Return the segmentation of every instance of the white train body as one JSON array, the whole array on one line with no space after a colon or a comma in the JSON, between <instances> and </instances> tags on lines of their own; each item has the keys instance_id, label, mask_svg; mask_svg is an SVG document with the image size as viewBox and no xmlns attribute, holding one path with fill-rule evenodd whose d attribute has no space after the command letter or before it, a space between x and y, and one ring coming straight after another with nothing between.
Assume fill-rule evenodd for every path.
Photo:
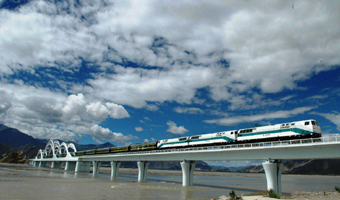
<instances>
[{"instance_id":1,"label":"white train body","mask_svg":"<svg viewBox=\"0 0 340 200\"><path fill-rule=\"evenodd\" d=\"M229 131L214 133L199 135L187 137L177 138L172 139L160 140L158 141L157 146L159 148L169 148L178 147L199 146L213 145L222 144L227 144L233 142L235 142L237 137L237 130L233 130L235 131Z\"/></svg>"},{"instance_id":2,"label":"white train body","mask_svg":"<svg viewBox=\"0 0 340 200\"><path fill-rule=\"evenodd\" d=\"M213 133L171 139L159 140L157 143L157 148L178 148L194 146L200 146L221 145L233 143L242 143L249 142L266 141L281 140L298 138L303 137L321 137L321 128L315 120L306 120L304 121L300 121L288 123L257 127L245 129L236 130Z\"/></svg>"},{"instance_id":3,"label":"white train body","mask_svg":"<svg viewBox=\"0 0 340 200\"><path fill-rule=\"evenodd\" d=\"M306 120L304 121L300 121L273 125L239 130L237 140L239 142L251 141L262 140L268 140L268 139L272 140L276 138L279 139L285 139L303 137L321 137L321 129L315 120Z\"/></svg>"}]
</instances>

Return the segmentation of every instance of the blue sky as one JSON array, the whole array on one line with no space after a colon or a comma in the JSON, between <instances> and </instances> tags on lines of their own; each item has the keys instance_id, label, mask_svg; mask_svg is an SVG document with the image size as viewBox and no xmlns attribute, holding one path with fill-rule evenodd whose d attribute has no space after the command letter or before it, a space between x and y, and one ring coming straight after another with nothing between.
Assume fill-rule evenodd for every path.
<instances>
[{"instance_id":1,"label":"blue sky","mask_svg":"<svg viewBox=\"0 0 340 200\"><path fill-rule=\"evenodd\" d=\"M297 0L293 1L137 1L84 0L72 1L0 1L0 122L37 138L71 141L84 144L110 142L118 146L169 138L200 134L308 119L316 119L321 126L324 135L339 133L340 129L340 18L338 1L314 2Z\"/></svg>"}]
</instances>

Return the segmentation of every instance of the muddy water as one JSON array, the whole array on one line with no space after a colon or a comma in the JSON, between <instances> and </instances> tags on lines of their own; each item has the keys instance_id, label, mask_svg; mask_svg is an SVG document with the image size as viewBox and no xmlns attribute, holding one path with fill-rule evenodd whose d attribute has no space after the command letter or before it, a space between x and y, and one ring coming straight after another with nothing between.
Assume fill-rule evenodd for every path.
<instances>
[{"instance_id":1,"label":"muddy water","mask_svg":"<svg viewBox=\"0 0 340 200\"><path fill-rule=\"evenodd\" d=\"M237 194L248 194L266 190L266 180L264 174L215 173L206 173L196 172L194 178L194 186L190 187L182 187L182 177L180 171L172 171L148 170L148 181L140 183L137 182L137 171L129 169L120 169L119 176L116 180L110 180L110 174L105 174L105 169L102 170L103 173L94 177L89 173L80 173L66 172L60 170L45 168L37 168L25 165L16 165L0 164L0 199L23 199L27 200L46 199L80 199L84 200L101 199L169 199L204 199L215 198L222 195L228 195L231 190L235 190ZM291 193L297 191L311 191L334 190L334 186L340 186L340 177L326 176L307 176L283 175L282 180L282 188L285 193Z\"/></svg>"}]
</instances>

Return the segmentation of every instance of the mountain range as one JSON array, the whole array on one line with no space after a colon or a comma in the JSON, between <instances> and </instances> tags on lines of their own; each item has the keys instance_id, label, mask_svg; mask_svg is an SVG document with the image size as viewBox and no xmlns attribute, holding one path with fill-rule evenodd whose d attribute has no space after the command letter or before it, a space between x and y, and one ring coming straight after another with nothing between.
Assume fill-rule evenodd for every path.
<instances>
[{"instance_id":1,"label":"mountain range","mask_svg":"<svg viewBox=\"0 0 340 200\"><path fill-rule=\"evenodd\" d=\"M29 159L35 157L39 149L43 149L48 141L49 140L38 139L21 132L18 130L0 124L0 159L2 159L9 154L16 151L22 152ZM326 175L331 174L336 175L340 175L340 159L325 159L323 160L292 160L284 161L283 173L290 174L319 174ZM248 173L264 173L262 165L254 166L248 166L236 168L228 168L221 166L210 166L206 163L202 161L196 161L196 170L207 171L221 171L226 172L230 171ZM162 162L150 162L149 169L158 169L181 170L180 161L169 162L166 161ZM90 149L105 148L115 146L110 143L104 143L99 145L91 144L83 145L79 144L75 144L78 151ZM136 168L138 164L135 162L122 162L121 167ZM109 165L109 163L102 163L105 165Z\"/></svg>"}]
</instances>

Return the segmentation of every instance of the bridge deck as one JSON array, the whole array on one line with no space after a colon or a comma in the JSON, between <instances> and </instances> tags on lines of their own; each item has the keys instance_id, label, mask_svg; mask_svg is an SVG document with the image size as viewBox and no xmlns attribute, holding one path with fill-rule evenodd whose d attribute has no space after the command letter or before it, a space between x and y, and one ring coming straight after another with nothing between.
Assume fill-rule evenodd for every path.
<instances>
[{"instance_id":1,"label":"bridge deck","mask_svg":"<svg viewBox=\"0 0 340 200\"><path fill-rule=\"evenodd\" d=\"M340 136L333 137L315 138L295 140L270 142L266 142L220 146L202 147L196 147L180 149L170 149L149 151L131 152L99 155L85 156L80 156L79 159L83 161L94 161L92 160L101 161L166 161L189 160L204 160L208 161L213 160L256 160L277 159L329 159L340 158L339 151L340 153Z\"/></svg>"}]
</instances>

